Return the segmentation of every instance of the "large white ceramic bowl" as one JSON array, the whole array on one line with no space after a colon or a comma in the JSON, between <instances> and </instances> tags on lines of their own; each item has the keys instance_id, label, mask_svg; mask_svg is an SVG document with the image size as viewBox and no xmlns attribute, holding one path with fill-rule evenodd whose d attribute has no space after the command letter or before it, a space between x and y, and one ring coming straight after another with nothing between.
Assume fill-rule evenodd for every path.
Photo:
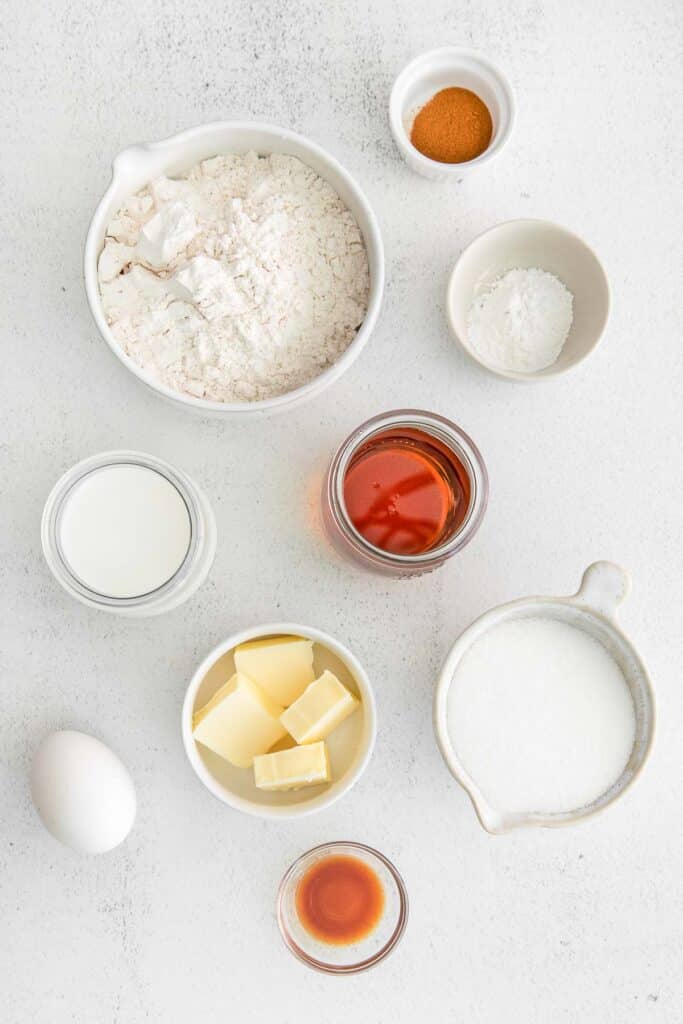
<instances>
[{"instance_id":1,"label":"large white ceramic bowl","mask_svg":"<svg viewBox=\"0 0 683 1024\"><path fill-rule=\"evenodd\" d=\"M650 752L655 733L655 699L648 673L632 643L619 627L616 618L618 606L630 589L630 576L617 565L604 561L594 563L585 570L579 591L571 597L529 597L493 608L472 623L459 637L447 656L436 687L433 710L434 729L439 747L449 770L468 794L481 824L489 833L496 834L524 826L558 827L580 821L603 810L621 796L640 774ZM636 725L634 744L628 761L622 773L606 791L590 803L572 810L556 813L537 811L520 812L494 806L465 767L453 742L448 727L448 702L451 685L458 665L464 654L479 637L502 622L526 617L555 619L585 631L604 646L620 667L632 696Z\"/></svg>"},{"instance_id":2,"label":"large white ceramic bowl","mask_svg":"<svg viewBox=\"0 0 683 1024\"><path fill-rule=\"evenodd\" d=\"M374 327L381 305L385 277L383 245L378 224L367 200L355 181L331 155L302 136L288 130L256 122L215 122L185 131L161 141L131 146L114 158L111 183L96 209L89 227L84 250L84 276L87 299L97 327L114 354L134 376L160 395L178 404L206 415L224 416L267 413L292 406L318 393L342 375L359 355ZM253 150L260 154L281 153L299 158L332 186L355 217L364 238L369 262L370 284L368 307L363 323L351 343L336 362L307 384L282 395L256 402L226 403L202 399L173 390L156 380L125 353L112 335L103 312L97 278L97 262L102 249L107 225L124 200L159 175L174 176L202 160L218 154L245 153Z\"/></svg>"},{"instance_id":3,"label":"large white ceramic bowl","mask_svg":"<svg viewBox=\"0 0 683 1024\"><path fill-rule=\"evenodd\" d=\"M511 380L526 381L544 380L562 374L585 359L597 345L606 327L610 308L610 292L607 276L597 254L581 238L562 226L541 219L518 219L498 224L477 237L463 250L451 274L447 294L447 312L451 328L456 338L470 357L489 372ZM470 308L474 299L497 278L513 268L537 268L553 273L573 294L573 321L567 338L557 359L552 365L535 372L520 372L506 369L485 360L469 343L467 326Z\"/></svg>"},{"instance_id":4,"label":"large white ceramic bowl","mask_svg":"<svg viewBox=\"0 0 683 1024\"><path fill-rule=\"evenodd\" d=\"M234 808L259 817L283 819L304 816L329 806L350 790L363 773L371 757L376 735L376 706L369 680L362 666L350 651L330 635L308 626L286 622L254 627L233 635L214 648L198 667L187 690L182 712L182 729L183 741L190 764L201 781L215 797ZM240 644L251 640L284 635L304 636L314 641L314 664L318 674L327 669L333 671L344 685L360 698L361 707L342 723L326 740L330 758L332 782L318 786L285 792L267 792L255 788L252 769L236 767L195 741L192 732L192 717L235 672L233 650Z\"/></svg>"}]
</instances>

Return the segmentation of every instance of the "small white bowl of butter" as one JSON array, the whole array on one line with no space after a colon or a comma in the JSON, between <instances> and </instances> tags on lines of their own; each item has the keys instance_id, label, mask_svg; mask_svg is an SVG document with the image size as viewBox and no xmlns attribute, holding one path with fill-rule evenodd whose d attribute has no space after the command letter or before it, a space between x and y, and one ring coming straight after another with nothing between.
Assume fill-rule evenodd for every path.
<instances>
[{"instance_id":1,"label":"small white bowl of butter","mask_svg":"<svg viewBox=\"0 0 683 1024\"><path fill-rule=\"evenodd\" d=\"M367 674L352 653L330 635L308 626L286 622L263 625L236 633L215 647L198 667L188 687L182 711L183 740L188 759L199 779L214 796L238 810L263 818L294 818L326 808L351 789L368 765L376 737L376 708Z\"/></svg>"}]
</instances>

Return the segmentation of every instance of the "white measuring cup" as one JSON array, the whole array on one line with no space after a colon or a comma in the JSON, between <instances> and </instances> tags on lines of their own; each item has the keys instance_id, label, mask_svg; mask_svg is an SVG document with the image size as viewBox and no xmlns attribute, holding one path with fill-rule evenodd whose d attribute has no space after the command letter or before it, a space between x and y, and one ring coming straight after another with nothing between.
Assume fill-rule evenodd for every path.
<instances>
[{"instance_id":1,"label":"white measuring cup","mask_svg":"<svg viewBox=\"0 0 683 1024\"><path fill-rule=\"evenodd\" d=\"M495 607L477 619L460 635L447 656L439 677L434 698L434 727L438 744L449 770L468 794L481 824L489 833L498 834L523 826L555 827L573 823L597 813L620 797L641 772L652 745L655 727L655 700L649 676L635 648L617 624L617 609L630 590L630 575L614 563L602 561L591 564L585 571L578 592L570 597L529 597ZM593 801L569 811L557 812L511 812L491 805L460 760L447 729L447 704L449 690L459 661L474 642L490 629L505 621L526 617L548 617L583 630L603 645L618 664L630 690L635 712L635 738L629 759L622 773L608 789Z\"/></svg>"}]
</instances>

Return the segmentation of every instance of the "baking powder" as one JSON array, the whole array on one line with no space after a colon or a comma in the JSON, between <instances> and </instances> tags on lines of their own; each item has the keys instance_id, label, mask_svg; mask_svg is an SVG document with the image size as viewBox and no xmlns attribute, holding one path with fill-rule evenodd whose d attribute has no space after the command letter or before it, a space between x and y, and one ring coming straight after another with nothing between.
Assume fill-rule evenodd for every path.
<instances>
[{"instance_id":1,"label":"baking powder","mask_svg":"<svg viewBox=\"0 0 683 1024\"><path fill-rule=\"evenodd\" d=\"M537 268L509 270L476 296L469 311L468 322L468 341L473 350L488 364L502 369L523 372L534 372L552 365L558 357L570 330L573 317L573 295L560 280L552 274Z\"/></svg>"}]
</instances>

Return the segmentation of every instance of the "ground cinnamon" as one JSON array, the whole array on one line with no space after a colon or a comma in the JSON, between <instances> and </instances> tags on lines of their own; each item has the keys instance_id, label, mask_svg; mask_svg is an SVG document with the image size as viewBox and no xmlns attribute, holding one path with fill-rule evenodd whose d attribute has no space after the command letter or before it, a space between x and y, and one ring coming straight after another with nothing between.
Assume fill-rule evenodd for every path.
<instances>
[{"instance_id":1,"label":"ground cinnamon","mask_svg":"<svg viewBox=\"0 0 683 1024\"><path fill-rule=\"evenodd\" d=\"M463 163L474 159L486 150L491 140L493 128L491 115L486 105L473 91L459 87L450 87L437 92L416 115L411 132L411 142L422 154L433 160L445 163Z\"/></svg>"}]
</instances>

